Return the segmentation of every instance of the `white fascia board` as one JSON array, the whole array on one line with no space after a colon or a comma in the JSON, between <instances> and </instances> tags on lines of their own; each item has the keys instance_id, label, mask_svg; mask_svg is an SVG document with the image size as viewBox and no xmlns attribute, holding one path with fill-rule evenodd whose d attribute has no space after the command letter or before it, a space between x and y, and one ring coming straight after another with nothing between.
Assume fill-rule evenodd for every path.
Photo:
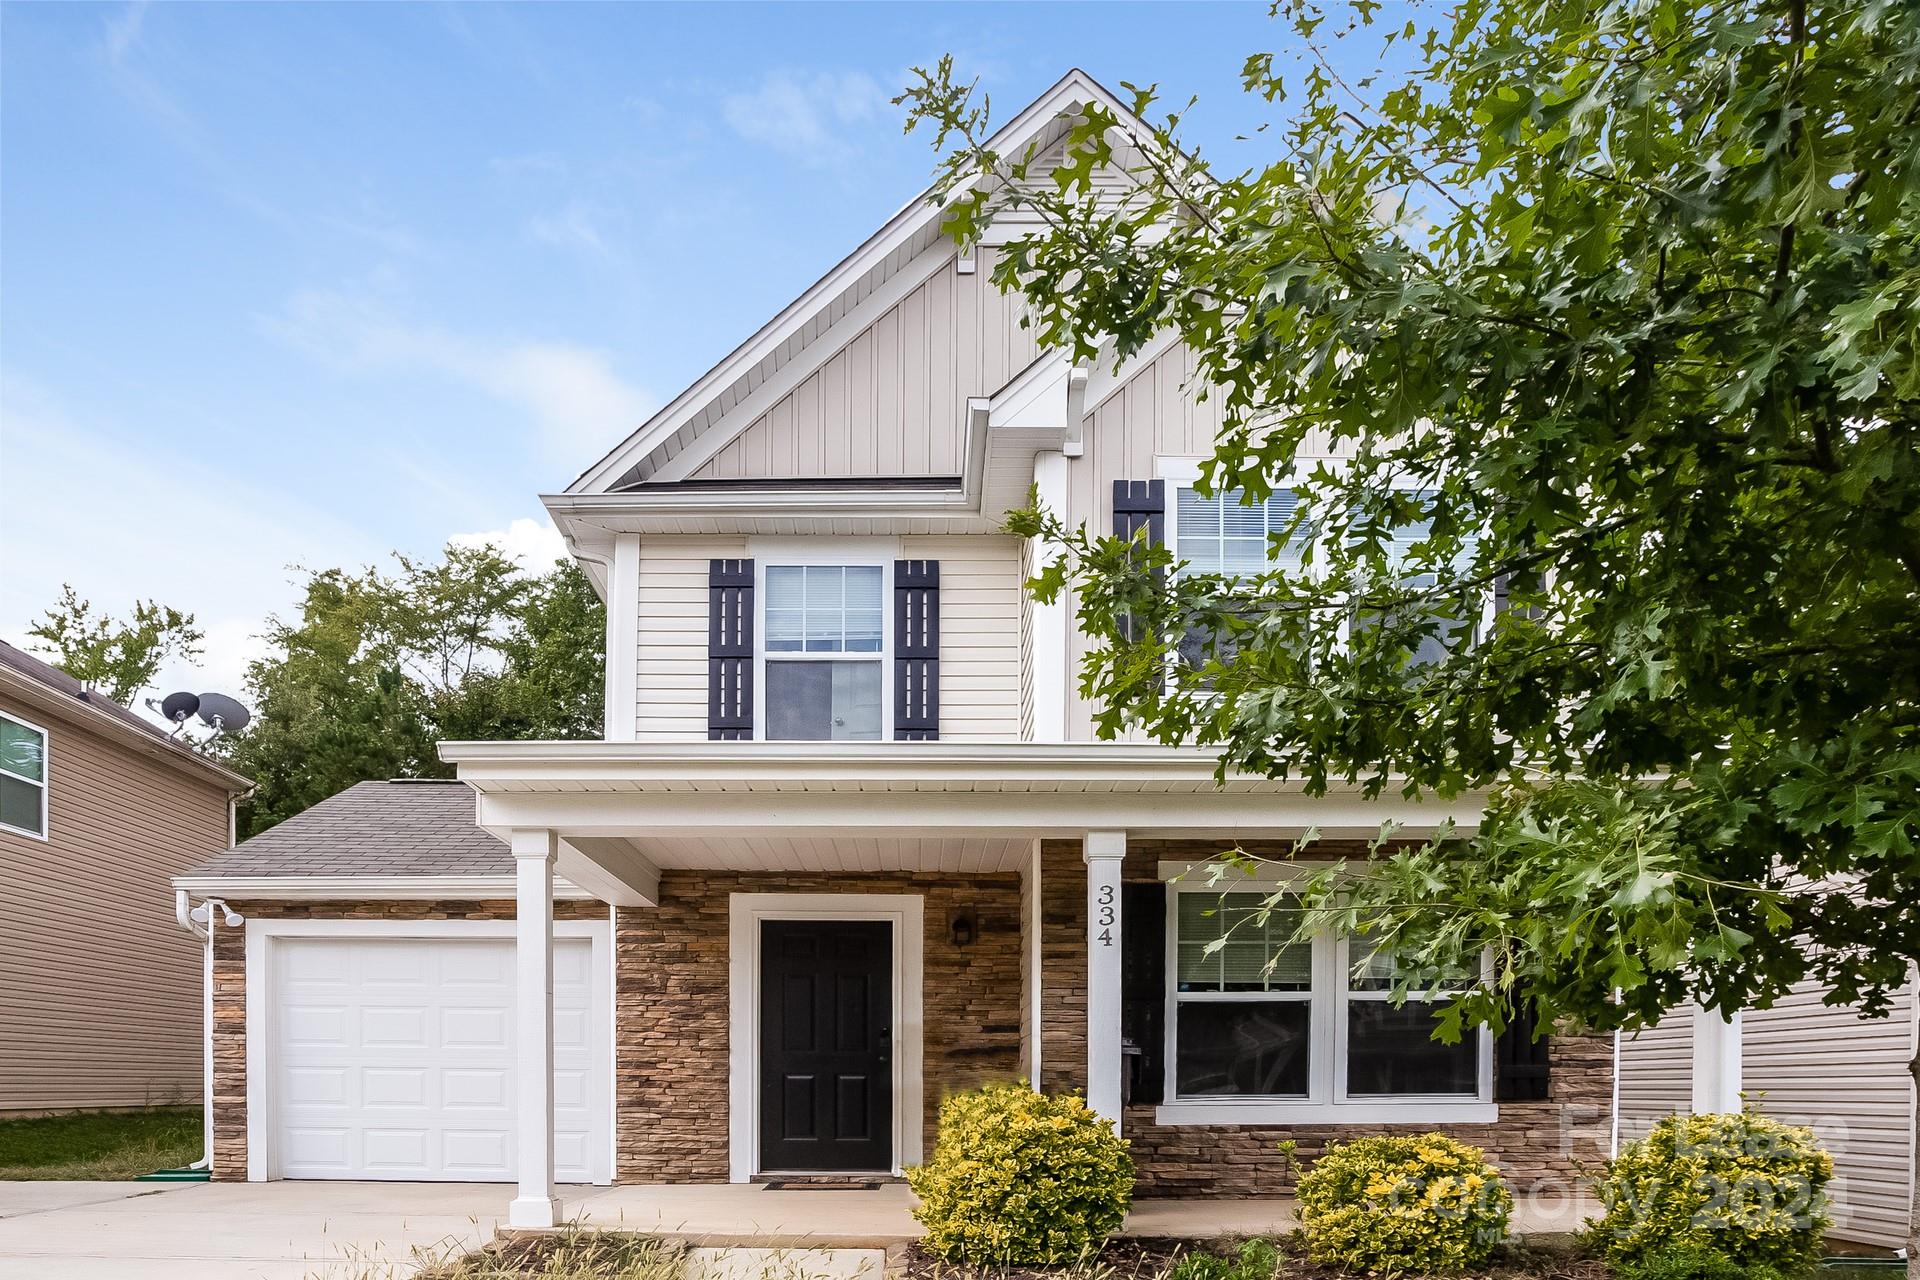
<instances>
[{"instance_id":1,"label":"white fascia board","mask_svg":"<svg viewBox=\"0 0 1920 1280\"><path fill-rule=\"evenodd\" d=\"M776 350L849 287L928 226L944 216L949 205L969 188L958 188L940 201L933 201L931 188L907 203L883 227L753 335L568 486L567 494L591 493L603 488L676 434L719 393ZM1077 67L987 139L986 146L1006 156L1020 151L1059 115L1089 102L1098 102L1120 118L1145 126L1122 101Z\"/></svg>"},{"instance_id":2,"label":"white fascia board","mask_svg":"<svg viewBox=\"0 0 1920 1280\"><path fill-rule=\"evenodd\" d=\"M515 877L511 872L498 875L327 876L185 875L173 878L172 887L198 897L219 896L240 900L366 900L383 901L456 900L511 900L515 894ZM556 882L555 897L579 900L594 896L568 883Z\"/></svg>"}]
</instances>

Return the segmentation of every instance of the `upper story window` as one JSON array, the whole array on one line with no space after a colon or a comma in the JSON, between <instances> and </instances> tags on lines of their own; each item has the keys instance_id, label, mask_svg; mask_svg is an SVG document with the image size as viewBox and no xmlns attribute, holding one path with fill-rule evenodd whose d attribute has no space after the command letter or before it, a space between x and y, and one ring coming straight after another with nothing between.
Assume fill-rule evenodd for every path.
<instances>
[{"instance_id":1,"label":"upper story window","mask_svg":"<svg viewBox=\"0 0 1920 1280\"><path fill-rule=\"evenodd\" d=\"M886 643L884 566L878 565L769 565L765 568L762 653L765 738L772 740L830 740L869 741L883 739Z\"/></svg>"},{"instance_id":2,"label":"upper story window","mask_svg":"<svg viewBox=\"0 0 1920 1280\"><path fill-rule=\"evenodd\" d=\"M45 730L0 712L0 828L44 839L47 833L47 734Z\"/></svg>"},{"instance_id":3,"label":"upper story window","mask_svg":"<svg viewBox=\"0 0 1920 1280\"><path fill-rule=\"evenodd\" d=\"M1173 537L1176 560L1185 562L1182 572L1211 573L1234 577L1258 574L1276 565L1298 566L1302 554L1298 539L1281 546L1276 556L1272 539L1287 529L1297 509L1296 494L1287 490L1274 490L1264 502L1248 504L1242 490L1228 490L1203 496L1193 485L1179 485L1176 490Z\"/></svg>"}]
</instances>

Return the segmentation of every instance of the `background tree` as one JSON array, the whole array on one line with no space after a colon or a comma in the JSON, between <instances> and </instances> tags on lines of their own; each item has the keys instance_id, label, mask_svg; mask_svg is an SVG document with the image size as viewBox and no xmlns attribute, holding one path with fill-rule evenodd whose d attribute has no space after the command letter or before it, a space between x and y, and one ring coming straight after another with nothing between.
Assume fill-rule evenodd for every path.
<instances>
[{"instance_id":1,"label":"background tree","mask_svg":"<svg viewBox=\"0 0 1920 1280\"><path fill-rule=\"evenodd\" d=\"M1251 494L1295 490L1304 568L1236 580L1176 573L1169 551L1086 536L1042 511L1015 516L1014 531L1055 539L1065 556L1034 588L1045 598L1070 589L1095 646L1081 686L1106 705L1100 728L1213 745L1228 769L1487 802L1479 829L1379 856L1308 885L1309 923L1363 933L1399 956L1402 997L1493 954L1492 977L1452 1004L1452 1019L1504 1023L1516 992L1593 1028L1636 1027L1689 999L1727 1010L1770 1003L1803 978L1881 1013L1920 955L1920 136L1920 5L1800 0L1471 0L1436 30L1388 33L1419 44L1419 73L1383 92L1344 80L1320 51L1324 14L1288 11L1310 65L1265 166L1228 174L1182 145L1178 111L1139 127L1096 105L1085 113L1049 181L985 147L989 109L942 64L906 93L910 118L937 133L949 231L966 240L1015 207L1036 224L1001 252L996 282L1026 292L1042 339L1082 361L1120 361L1169 328L1187 343L1227 422L1206 483ZM1246 60L1245 90L1272 104L1288 101L1271 56ZM1099 194L1090 176L1108 162L1131 169L1139 190L1125 202ZM1153 90L1130 90L1139 115L1158 112Z\"/></svg>"},{"instance_id":2,"label":"background tree","mask_svg":"<svg viewBox=\"0 0 1920 1280\"><path fill-rule=\"evenodd\" d=\"M297 620L271 619L266 636L272 652L250 665L248 681L256 718L246 731L223 741L227 760L257 783L243 815L243 834L255 834L361 780L452 776L434 749L444 739L592 738L600 733L605 615L589 581L570 561L557 562L546 574L531 576L493 547L450 547L435 561L396 556L394 572L326 570L308 574Z\"/></svg>"},{"instance_id":3,"label":"background tree","mask_svg":"<svg viewBox=\"0 0 1920 1280\"><path fill-rule=\"evenodd\" d=\"M150 601L136 601L130 618L122 621L94 611L90 602L79 598L73 586L64 584L60 601L46 611L27 633L38 642L30 646L70 675L92 685L112 701L128 706L150 684L162 664L171 656L190 661L200 656L203 637L192 616Z\"/></svg>"}]
</instances>

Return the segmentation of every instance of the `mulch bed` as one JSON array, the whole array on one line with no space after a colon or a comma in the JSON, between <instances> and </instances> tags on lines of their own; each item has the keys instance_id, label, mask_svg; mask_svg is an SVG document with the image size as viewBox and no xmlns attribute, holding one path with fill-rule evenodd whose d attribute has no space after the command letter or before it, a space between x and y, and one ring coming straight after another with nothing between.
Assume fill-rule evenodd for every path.
<instances>
[{"instance_id":1,"label":"mulch bed","mask_svg":"<svg viewBox=\"0 0 1920 1280\"><path fill-rule=\"evenodd\" d=\"M1201 1240L1119 1238L1109 1242L1096 1257L1074 1267L977 1267L945 1261L914 1244L905 1257L905 1280L1067 1280L1159 1280L1182 1255L1194 1252L1231 1253L1238 1241L1217 1238ZM1608 1280L1609 1270L1596 1259L1581 1257L1570 1242L1503 1246L1491 1267L1473 1274L1472 1280ZM1350 1272L1315 1265L1301 1256L1296 1242L1283 1238L1275 1241L1285 1256L1276 1280L1354 1280Z\"/></svg>"}]
</instances>

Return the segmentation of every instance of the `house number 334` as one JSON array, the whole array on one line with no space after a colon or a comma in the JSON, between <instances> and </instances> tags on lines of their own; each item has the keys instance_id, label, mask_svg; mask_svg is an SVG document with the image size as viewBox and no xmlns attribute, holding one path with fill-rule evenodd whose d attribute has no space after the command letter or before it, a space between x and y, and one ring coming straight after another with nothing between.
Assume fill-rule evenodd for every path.
<instances>
[{"instance_id":1,"label":"house number 334","mask_svg":"<svg viewBox=\"0 0 1920 1280\"><path fill-rule=\"evenodd\" d=\"M1096 922L1100 930L1096 937L1104 948L1114 946L1113 927L1117 921L1114 903L1115 891L1112 885L1102 885L1097 888L1096 903Z\"/></svg>"}]
</instances>

